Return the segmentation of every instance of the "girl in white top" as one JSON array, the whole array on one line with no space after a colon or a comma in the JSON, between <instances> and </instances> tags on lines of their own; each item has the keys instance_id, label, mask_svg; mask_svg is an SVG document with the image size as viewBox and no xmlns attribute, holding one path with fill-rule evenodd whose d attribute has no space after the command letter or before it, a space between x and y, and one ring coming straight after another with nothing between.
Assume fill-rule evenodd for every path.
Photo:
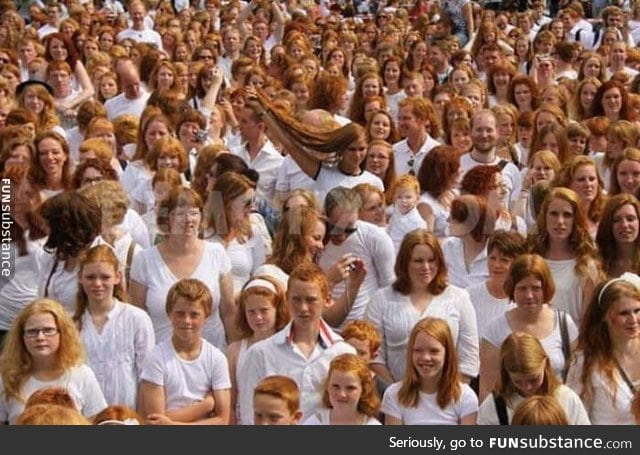
<instances>
[{"instance_id":1,"label":"girl in white top","mask_svg":"<svg viewBox=\"0 0 640 455\"><path fill-rule=\"evenodd\" d=\"M90 418L107 407L103 394L92 370L83 363L83 349L78 332L71 319L60 304L50 299L38 299L31 303L21 312L4 341L4 347L0 360L0 422L12 424L22 412L28 398L37 390L49 387L60 387L66 390L73 399L79 411L86 417Z\"/></svg>"},{"instance_id":2,"label":"girl in white top","mask_svg":"<svg viewBox=\"0 0 640 455\"><path fill-rule=\"evenodd\" d=\"M264 238L259 234L251 219L251 214L255 204L255 197L256 183L247 176L234 172L226 172L218 177L205 207L205 239L223 246L231 262L231 273L233 277L234 287L238 292L254 272L256 268L265 262L267 249Z\"/></svg>"},{"instance_id":3,"label":"girl in white top","mask_svg":"<svg viewBox=\"0 0 640 455\"><path fill-rule=\"evenodd\" d=\"M416 229L427 229L427 223L422 217L418 210L417 205L420 195L420 186L415 176L407 174L398 178L394 183L391 189L393 196L394 206L393 211L386 229L393 242L394 248L397 253L406 234Z\"/></svg>"},{"instance_id":4,"label":"girl in white top","mask_svg":"<svg viewBox=\"0 0 640 455\"><path fill-rule=\"evenodd\" d=\"M426 230L414 230L406 236L400 248L395 266L396 280L392 286L383 289L374 294L367 306L366 318L372 321L382 336L382 343L377 356L372 365L372 369L388 384L400 380L406 369L406 354L409 334L417 322L426 316L439 317L447 321L458 353L456 357L460 362L458 367L463 375L470 377L476 377L479 368L478 339L475 312L468 295L464 290L447 283L447 271L443 254L436 237Z\"/></svg>"},{"instance_id":5,"label":"girl in white top","mask_svg":"<svg viewBox=\"0 0 640 455\"><path fill-rule=\"evenodd\" d=\"M596 251L585 220L586 215L583 209L580 198L577 193L570 189L562 187L558 187L551 190L542 204L541 211L546 215L537 217L535 233L532 237L532 252L541 255L550 269L555 286L554 306L568 313L574 321L581 321L585 303L590 301L595 286L602 274L596 256Z\"/></svg>"},{"instance_id":6,"label":"girl in white top","mask_svg":"<svg viewBox=\"0 0 640 455\"><path fill-rule=\"evenodd\" d=\"M226 353L229 364L230 377L232 382L231 401L231 423L240 422L239 405L236 405L238 393L237 372L241 370L246 359L246 353L249 347L258 341L269 337L284 328L289 321L289 315L288 308L285 302L285 292L281 283L276 279L266 275L259 275L253 277L242 289L238 299L239 303L237 325L243 338L230 344Z\"/></svg>"},{"instance_id":7,"label":"girl in white top","mask_svg":"<svg viewBox=\"0 0 640 455\"><path fill-rule=\"evenodd\" d=\"M402 382L397 382L388 387L384 394L381 410L385 415L385 425L475 425L478 408L478 400L472 389L466 384L460 381L456 351L448 324L442 319L428 317L417 323L411 332L408 347L411 363L407 367Z\"/></svg>"},{"instance_id":8,"label":"girl in white top","mask_svg":"<svg viewBox=\"0 0 640 455\"><path fill-rule=\"evenodd\" d=\"M593 424L616 425L635 424L630 408L633 397L640 387L640 276L627 272L620 277L601 284L596 290L593 298L586 310L581 327L576 360L571 366L568 377L567 384L579 394L583 401Z\"/></svg>"},{"instance_id":9,"label":"girl in white top","mask_svg":"<svg viewBox=\"0 0 640 455\"><path fill-rule=\"evenodd\" d=\"M480 405L478 417L478 424L487 425L505 425L511 422L514 412L521 402L530 396L548 396L553 397L557 400L567 417L568 424L575 425L589 425L590 421L581 400L574 391L560 382L552 370L551 363L544 349L536 337L523 332L515 332L508 336L500 348L500 373L494 390ZM506 423L497 411L500 406L507 417Z\"/></svg>"},{"instance_id":10,"label":"girl in white top","mask_svg":"<svg viewBox=\"0 0 640 455\"><path fill-rule=\"evenodd\" d=\"M144 311L134 306L123 302L122 274L119 268L119 262L112 248L107 245L99 245L88 250L79 260L79 290L74 317L87 353L87 363L93 370L109 405L119 404L135 408L137 404L137 396L138 384L144 358L151 351L155 344L155 336L150 318Z\"/></svg>"},{"instance_id":11,"label":"girl in white top","mask_svg":"<svg viewBox=\"0 0 640 455\"><path fill-rule=\"evenodd\" d=\"M380 421L376 418L380 404L380 399L376 390L374 378L369 369L366 361L357 355L347 353L335 357L331 362L325 385L322 399L324 407L304 421L302 425L381 425Z\"/></svg>"},{"instance_id":12,"label":"girl in white top","mask_svg":"<svg viewBox=\"0 0 640 455\"><path fill-rule=\"evenodd\" d=\"M515 302L516 307L491 321L486 329L480 347L481 370L480 377L480 399L483 400L493 388L498 376L500 346L511 333L519 331L526 332L538 338L545 350L555 373L560 377L567 367L567 353L577 338L577 329L572 319L565 312L552 310L549 306L554 294L554 284L549 268L543 258L538 255L525 254L518 257L512 264L505 285L505 290L510 299ZM567 335L569 346L564 345L561 326L566 324Z\"/></svg>"}]
</instances>

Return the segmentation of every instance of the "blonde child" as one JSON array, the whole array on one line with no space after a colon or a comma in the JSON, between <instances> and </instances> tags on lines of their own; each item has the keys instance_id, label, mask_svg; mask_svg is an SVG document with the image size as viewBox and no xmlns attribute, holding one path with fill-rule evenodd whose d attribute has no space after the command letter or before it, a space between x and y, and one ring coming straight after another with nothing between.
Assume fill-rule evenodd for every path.
<instances>
[{"instance_id":1,"label":"blonde child","mask_svg":"<svg viewBox=\"0 0 640 455\"><path fill-rule=\"evenodd\" d=\"M460 380L456 350L448 324L442 319L427 317L418 322L411 331L407 351L407 364L403 380L390 385L384 393L381 410L385 415L385 425L475 425L478 408L478 398L471 388Z\"/></svg>"},{"instance_id":2,"label":"blonde child","mask_svg":"<svg viewBox=\"0 0 640 455\"><path fill-rule=\"evenodd\" d=\"M137 391L143 360L155 345L155 337L151 321L147 313L141 309L123 302L124 298L122 285L123 279L118 260L112 248L107 245L99 245L90 249L79 258L79 282L75 313L73 318L80 332L80 336L86 351L87 363L94 372L109 405L120 404L135 408L137 401Z\"/></svg>"},{"instance_id":3,"label":"blonde child","mask_svg":"<svg viewBox=\"0 0 640 455\"><path fill-rule=\"evenodd\" d=\"M342 354L331 361L329 372L326 381L322 400L324 407L303 422L304 425L382 425L375 417L378 413L380 402L367 362L356 354Z\"/></svg>"},{"instance_id":4,"label":"blonde child","mask_svg":"<svg viewBox=\"0 0 640 455\"><path fill-rule=\"evenodd\" d=\"M422 217L418 211L417 206L420 196L420 186L416 177L407 173L397 179L391 189L394 207L387 228L387 233L392 239L395 251L397 253L404 237L407 233L417 229L428 229L427 223Z\"/></svg>"},{"instance_id":5,"label":"blonde child","mask_svg":"<svg viewBox=\"0 0 640 455\"><path fill-rule=\"evenodd\" d=\"M169 290L166 299L166 311L172 327L171 337L155 346L151 353L146 357L141 375L139 413L152 425L204 424L215 425L228 425L230 416L230 391L231 385L227 361L224 354L202 337L202 330L206 321L212 314L213 298L208 288L202 281L195 279L183 279L175 283Z\"/></svg>"},{"instance_id":6,"label":"blonde child","mask_svg":"<svg viewBox=\"0 0 640 455\"><path fill-rule=\"evenodd\" d=\"M227 350L227 355L232 385L231 403L233 412L232 423L236 417L239 422L241 417L234 415L240 412L236 405L237 387L236 374L242 367L246 358L247 349L256 342L269 337L284 327L289 322L289 313L285 301L285 296L282 284L272 277L264 275L254 277L246 283L238 297L238 327L243 336L241 340L231 343Z\"/></svg>"},{"instance_id":7,"label":"blonde child","mask_svg":"<svg viewBox=\"0 0 640 455\"><path fill-rule=\"evenodd\" d=\"M263 378L254 389L253 400L254 425L294 425L298 424L302 416L302 412L300 409L300 393L296 382L287 376L273 375Z\"/></svg>"}]
</instances>

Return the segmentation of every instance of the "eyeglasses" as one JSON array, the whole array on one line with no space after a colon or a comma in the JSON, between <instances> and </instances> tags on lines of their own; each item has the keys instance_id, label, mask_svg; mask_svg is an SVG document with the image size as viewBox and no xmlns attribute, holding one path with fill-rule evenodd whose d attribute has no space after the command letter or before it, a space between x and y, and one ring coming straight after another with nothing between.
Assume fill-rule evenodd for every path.
<instances>
[{"instance_id":1,"label":"eyeglasses","mask_svg":"<svg viewBox=\"0 0 640 455\"><path fill-rule=\"evenodd\" d=\"M58 328L54 327L46 327L42 328L38 328L28 329L24 331L24 337L32 339L36 338L42 333L45 337L49 338L54 336L59 333Z\"/></svg>"},{"instance_id":2,"label":"eyeglasses","mask_svg":"<svg viewBox=\"0 0 640 455\"><path fill-rule=\"evenodd\" d=\"M98 182L100 182L104 180L104 177L100 176L102 177L84 178L81 180L82 186L87 185L92 185Z\"/></svg>"},{"instance_id":3,"label":"eyeglasses","mask_svg":"<svg viewBox=\"0 0 640 455\"><path fill-rule=\"evenodd\" d=\"M198 58L198 59L203 60L213 60L213 56L209 55L200 55Z\"/></svg>"},{"instance_id":4,"label":"eyeglasses","mask_svg":"<svg viewBox=\"0 0 640 455\"><path fill-rule=\"evenodd\" d=\"M327 223L327 229L328 235L350 235L356 232L358 227L354 226L344 228L333 224L328 222Z\"/></svg>"}]
</instances>

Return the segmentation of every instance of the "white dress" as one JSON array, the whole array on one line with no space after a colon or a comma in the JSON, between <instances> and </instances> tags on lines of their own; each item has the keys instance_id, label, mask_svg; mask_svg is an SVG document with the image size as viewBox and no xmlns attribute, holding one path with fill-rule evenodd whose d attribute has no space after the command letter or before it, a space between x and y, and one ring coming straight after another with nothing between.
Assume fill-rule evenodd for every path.
<instances>
[{"instance_id":1,"label":"white dress","mask_svg":"<svg viewBox=\"0 0 640 455\"><path fill-rule=\"evenodd\" d=\"M169 339L158 344L146 358L141 375L142 380L164 388L165 410L175 410L202 401L209 392L231 388L227 359L216 347L204 340L198 358L191 360L185 360L177 354L171 340Z\"/></svg>"},{"instance_id":2,"label":"white dress","mask_svg":"<svg viewBox=\"0 0 640 455\"><path fill-rule=\"evenodd\" d=\"M405 214L402 213L394 207L393 215L391 217L387 226L387 232L392 240L396 254L399 250L401 244L406 234L416 229L427 229L427 224L418 211L417 207L415 207Z\"/></svg>"},{"instance_id":3,"label":"white dress","mask_svg":"<svg viewBox=\"0 0 640 455\"><path fill-rule=\"evenodd\" d=\"M82 323L82 328L80 333L87 357L87 363L93 370L109 405L122 404L133 408L137 407L137 398L138 380L142 367L142 363L145 357L153 348L155 344L155 338L150 318L144 311L132 305L115 300L114 306L110 312L106 323L101 334L96 330L89 311L85 311L81 319Z\"/></svg>"},{"instance_id":4,"label":"white dress","mask_svg":"<svg viewBox=\"0 0 640 455\"><path fill-rule=\"evenodd\" d=\"M566 363L562 347L562 341L560 329L557 316L555 322L553 331L547 336L539 340L549 359L554 372L558 378L562 378L562 374ZM512 330L507 320L506 313L492 320L487 326L483 339L490 343L495 348L499 349L504 341L512 332ZM570 344L577 340L578 330L572 318L567 315L567 326ZM554 310L554 315L558 314Z\"/></svg>"},{"instance_id":5,"label":"white dress","mask_svg":"<svg viewBox=\"0 0 640 455\"><path fill-rule=\"evenodd\" d=\"M330 409L322 408L308 418L302 422L302 425L331 425L330 420ZM364 415L361 425L383 425L378 419Z\"/></svg>"},{"instance_id":6,"label":"white dress","mask_svg":"<svg viewBox=\"0 0 640 455\"><path fill-rule=\"evenodd\" d=\"M396 382L388 387L384 394L382 402L381 410L384 414L402 420L404 425L456 425L460 424L461 419L478 411L478 399L476 395L473 391L467 384L461 383L462 392L459 401L450 403L442 410L437 402L437 393L430 394L419 392L419 401L417 407L406 407L399 402L398 393L402 384L401 382Z\"/></svg>"},{"instance_id":7,"label":"white dress","mask_svg":"<svg viewBox=\"0 0 640 455\"><path fill-rule=\"evenodd\" d=\"M24 401L14 399L6 400L4 389L4 384L0 382L0 422L8 421L12 425L23 411L26 400L37 390L52 387L61 387L69 393L82 415L89 418L106 408L107 404L94 373L87 365L81 364L68 370L60 377L51 381L41 381L31 376L23 384L20 394Z\"/></svg>"},{"instance_id":8,"label":"white dress","mask_svg":"<svg viewBox=\"0 0 640 455\"><path fill-rule=\"evenodd\" d=\"M605 376L595 368L591 377L591 383L593 390L593 397L590 403L584 403L593 425L635 425L636 423L630 411L630 407L633 397L633 393L617 371L615 371L615 386L611 386ZM579 352L570 368L567 379L567 385L580 395L582 391L581 379L584 361L583 354ZM633 383L637 390L640 386L640 381Z\"/></svg>"},{"instance_id":9,"label":"white dress","mask_svg":"<svg viewBox=\"0 0 640 455\"><path fill-rule=\"evenodd\" d=\"M450 284L440 295L434 296L430 303L422 313L418 313L412 304L409 296L403 295L389 287L375 293L370 299L365 317L371 321L378 329L382 337L382 343L374 362L385 364L395 379L399 380L405 375L406 365L406 353L409 336L412 329L420 320L426 317L435 317L443 319L448 323L457 350L459 361L460 373L474 377L478 375L479 365L479 345L475 311L466 291Z\"/></svg>"},{"instance_id":10,"label":"white dress","mask_svg":"<svg viewBox=\"0 0 640 455\"><path fill-rule=\"evenodd\" d=\"M166 265L156 246L143 251L134 259L131 270L131 279L146 287L146 307L153 324L157 343L161 342L170 338L172 330L165 308L166 299L169 289L179 280ZM220 245L209 242L203 242L204 250L201 261L193 273L189 278L199 279L207 285L213 297L213 311L204 326L202 337L220 349L226 348L225 332L219 312L220 294L219 279L232 269L228 256Z\"/></svg>"},{"instance_id":11,"label":"white dress","mask_svg":"<svg viewBox=\"0 0 640 455\"><path fill-rule=\"evenodd\" d=\"M591 423L583 404L578 395L570 388L564 385L560 385L553 395L566 413L569 425L590 425ZM480 406L477 421L477 425L500 425L498 417L493 393L490 393ZM511 399L511 406L506 402L506 409L509 422L511 422L515 410L524 399L521 395L515 394Z\"/></svg>"},{"instance_id":12,"label":"white dress","mask_svg":"<svg viewBox=\"0 0 640 455\"><path fill-rule=\"evenodd\" d=\"M574 321L581 321L584 310L583 294L582 291L584 283L584 279L575 272L576 259L560 260L553 260L544 258L551 272L555 286L555 292L553 300L553 306L568 313L572 317ZM591 276L597 277L595 264L591 263L589 269Z\"/></svg>"}]
</instances>

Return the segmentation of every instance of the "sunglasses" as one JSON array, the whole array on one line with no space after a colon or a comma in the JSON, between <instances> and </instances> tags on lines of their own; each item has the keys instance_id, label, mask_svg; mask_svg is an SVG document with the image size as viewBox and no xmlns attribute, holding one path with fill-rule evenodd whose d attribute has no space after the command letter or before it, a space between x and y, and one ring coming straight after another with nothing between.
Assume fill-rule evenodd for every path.
<instances>
[{"instance_id":1,"label":"sunglasses","mask_svg":"<svg viewBox=\"0 0 640 455\"><path fill-rule=\"evenodd\" d=\"M356 232L358 227L354 226L344 228L336 225L329 222L326 222L327 228L328 235L350 235Z\"/></svg>"}]
</instances>

